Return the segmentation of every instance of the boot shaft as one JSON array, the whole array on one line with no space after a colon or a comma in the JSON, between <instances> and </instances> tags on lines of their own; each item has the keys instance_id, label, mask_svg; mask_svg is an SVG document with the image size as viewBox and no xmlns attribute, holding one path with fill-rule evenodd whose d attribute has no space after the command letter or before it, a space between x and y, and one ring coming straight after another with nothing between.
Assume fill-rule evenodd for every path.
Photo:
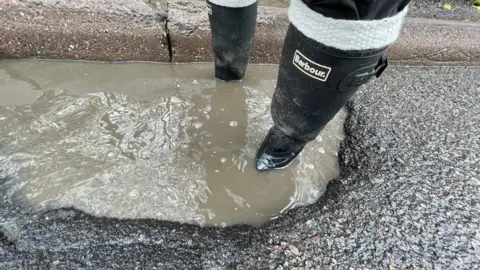
<instances>
[{"instance_id":1,"label":"boot shaft","mask_svg":"<svg viewBox=\"0 0 480 270\"><path fill-rule=\"evenodd\" d=\"M234 80L239 80L244 77L251 53L253 47L255 32L258 4L256 1L247 0L239 1L227 1L217 0L215 1L207 1L212 39L212 47L214 56L215 74L216 78L227 81ZM214 3L219 3L230 4L230 6L223 6Z\"/></svg>"},{"instance_id":2,"label":"boot shaft","mask_svg":"<svg viewBox=\"0 0 480 270\"><path fill-rule=\"evenodd\" d=\"M305 36L295 26L290 25L286 37L281 59L277 83L272 104L272 116L277 126L287 135L306 142L313 140L324 127L347 102L356 91L373 77L380 75L388 64L384 56L385 48L361 51L344 51L323 45Z\"/></svg>"}]
</instances>

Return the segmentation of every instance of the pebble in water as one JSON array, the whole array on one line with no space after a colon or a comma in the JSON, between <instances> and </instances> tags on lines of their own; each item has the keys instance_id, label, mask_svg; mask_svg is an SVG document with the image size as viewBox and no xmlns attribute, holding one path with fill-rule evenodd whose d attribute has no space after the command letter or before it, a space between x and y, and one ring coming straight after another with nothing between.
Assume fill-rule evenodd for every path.
<instances>
[{"instance_id":1,"label":"pebble in water","mask_svg":"<svg viewBox=\"0 0 480 270\"><path fill-rule=\"evenodd\" d=\"M194 128L199 129L203 126L203 123L201 122L195 122L193 125Z\"/></svg>"},{"instance_id":2,"label":"pebble in water","mask_svg":"<svg viewBox=\"0 0 480 270\"><path fill-rule=\"evenodd\" d=\"M233 127L238 126L238 122L236 121L231 121L230 120L229 125Z\"/></svg>"},{"instance_id":3,"label":"pebble in water","mask_svg":"<svg viewBox=\"0 0 480 270\"><path fill-rule=\"evenodd\" d=\"M130 191L129 194L131 197L136 197L138 195L138 191L134 189Z\"/></svg>"},{"instance_id":4,"label":"pebble in water","mask_svg":"<svg viewBox=\"0 0 480 270\"><path fill-rule=\"evenodd\" d=\"M223 157L220 159L221 163L224 163L228 160L224 157Z\"/></svg>"}]
</instances>

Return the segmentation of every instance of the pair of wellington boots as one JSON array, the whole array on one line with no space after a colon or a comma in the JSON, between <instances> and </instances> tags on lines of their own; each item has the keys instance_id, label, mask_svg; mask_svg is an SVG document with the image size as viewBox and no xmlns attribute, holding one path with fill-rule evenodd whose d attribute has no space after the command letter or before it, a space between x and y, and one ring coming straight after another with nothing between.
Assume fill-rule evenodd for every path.
<instances>
[{"instance_id":1,"label":"pair of wellington boots","mask_svg":"<svg viewBox=\"0 0 480 270\"><path fill-rule=\"evenodd\" d=\"M315 139L326 125L348 101L357 90L374 76L378 77L388 64L384 55L385 48L370 50L355 51L351 50L341 50L327 46L307 37L290 23L285 39L280 62L277 82L272 100L271 113L274 122L263 142L259 147L256 158L256 166L259 171L265 171L284 168L291 164L304 148L306 144ZM215 61L215 77L220 80L229 81L241 80L244 76L253 47L258 6L257 2L245 7L223 7L207 1L212 38L212 44Z\"/></svg>"}]
</instances>

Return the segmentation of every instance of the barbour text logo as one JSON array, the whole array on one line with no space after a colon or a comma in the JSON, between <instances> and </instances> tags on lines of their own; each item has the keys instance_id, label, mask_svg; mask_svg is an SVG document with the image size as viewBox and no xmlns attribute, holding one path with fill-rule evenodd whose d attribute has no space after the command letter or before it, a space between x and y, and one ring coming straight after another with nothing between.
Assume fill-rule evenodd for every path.
<instances>
[{"instance_id":1,"label":"barbour text logo","mask_svg":"<svg viewBox=\"0 0 480 270\"><path fill-rule=\"evenodd\" d=\"M323 66L316 63L312 61L297 50L296 50L294 55L293 64L300 70L307 75L313 78L321 81L324 82L327 80L330 73L331 69L330 67Z\"/></svg>"}]
</instances>

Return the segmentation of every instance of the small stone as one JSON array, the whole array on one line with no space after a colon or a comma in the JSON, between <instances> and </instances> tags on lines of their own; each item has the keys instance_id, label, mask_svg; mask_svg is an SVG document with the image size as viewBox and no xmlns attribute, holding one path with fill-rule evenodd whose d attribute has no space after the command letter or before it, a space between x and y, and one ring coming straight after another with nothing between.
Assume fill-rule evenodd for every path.
<instances>
[{"instance_id":1,"label":"small stone","mask_svg":"<svg viewBox=\"0 0 480 270\"><path fill-rule=\"evenodd\" d=\"M129 196L134 197L136 197L138 195L138 191L134 189L129 192Z\"/></svg>"},{"instance_id":2,"label":"small stone","mask_svg":"<svg viewBox=\"0 0 480 270\"><path fill-rule=\"evenodd\" d=\"M300 253L297 247L293 245L289 245L289 248L292 253L296 256L300 256Z\"/></svg>"},{"instance_id":3,"label":"small stone","mask_svg":"<svg viewBox=\"0 0 480 270\"><path fill-rule=\"evenodd\" d=\"M287 243L285 242L281 242L281 246L284 247L288 246L287 245Z\"/></svg>"},{"instance_id":4,"label":"small stone","mask_svg":"<svg viewBox=\"0 0 480 270\"><path fill-rule=\"evenodd\" d=\"M60 261L56 260L57 261L53 261L52 264L55 265L59 265L60 263Z\"/></svg>"},{"instance_id":5,"label":"small stone","mask_svg":"<svg viewBox=\"0 0 480 270\"><path fill-rule=\"evenodd\" d=\"M203 126L203 123L201 122L195 122L193 125L194 128L199 129Z\"/></svg>"},{"instance_id":6,"label":"small stone","mask_svg":"<svg viewBox=\"0 0 480 270\"><path fill-rule=\"evenodd\" d=\"M343 218L341 218L337 220L339 223L345 223L347 220Z\"/></svg>"}]
</instances>

